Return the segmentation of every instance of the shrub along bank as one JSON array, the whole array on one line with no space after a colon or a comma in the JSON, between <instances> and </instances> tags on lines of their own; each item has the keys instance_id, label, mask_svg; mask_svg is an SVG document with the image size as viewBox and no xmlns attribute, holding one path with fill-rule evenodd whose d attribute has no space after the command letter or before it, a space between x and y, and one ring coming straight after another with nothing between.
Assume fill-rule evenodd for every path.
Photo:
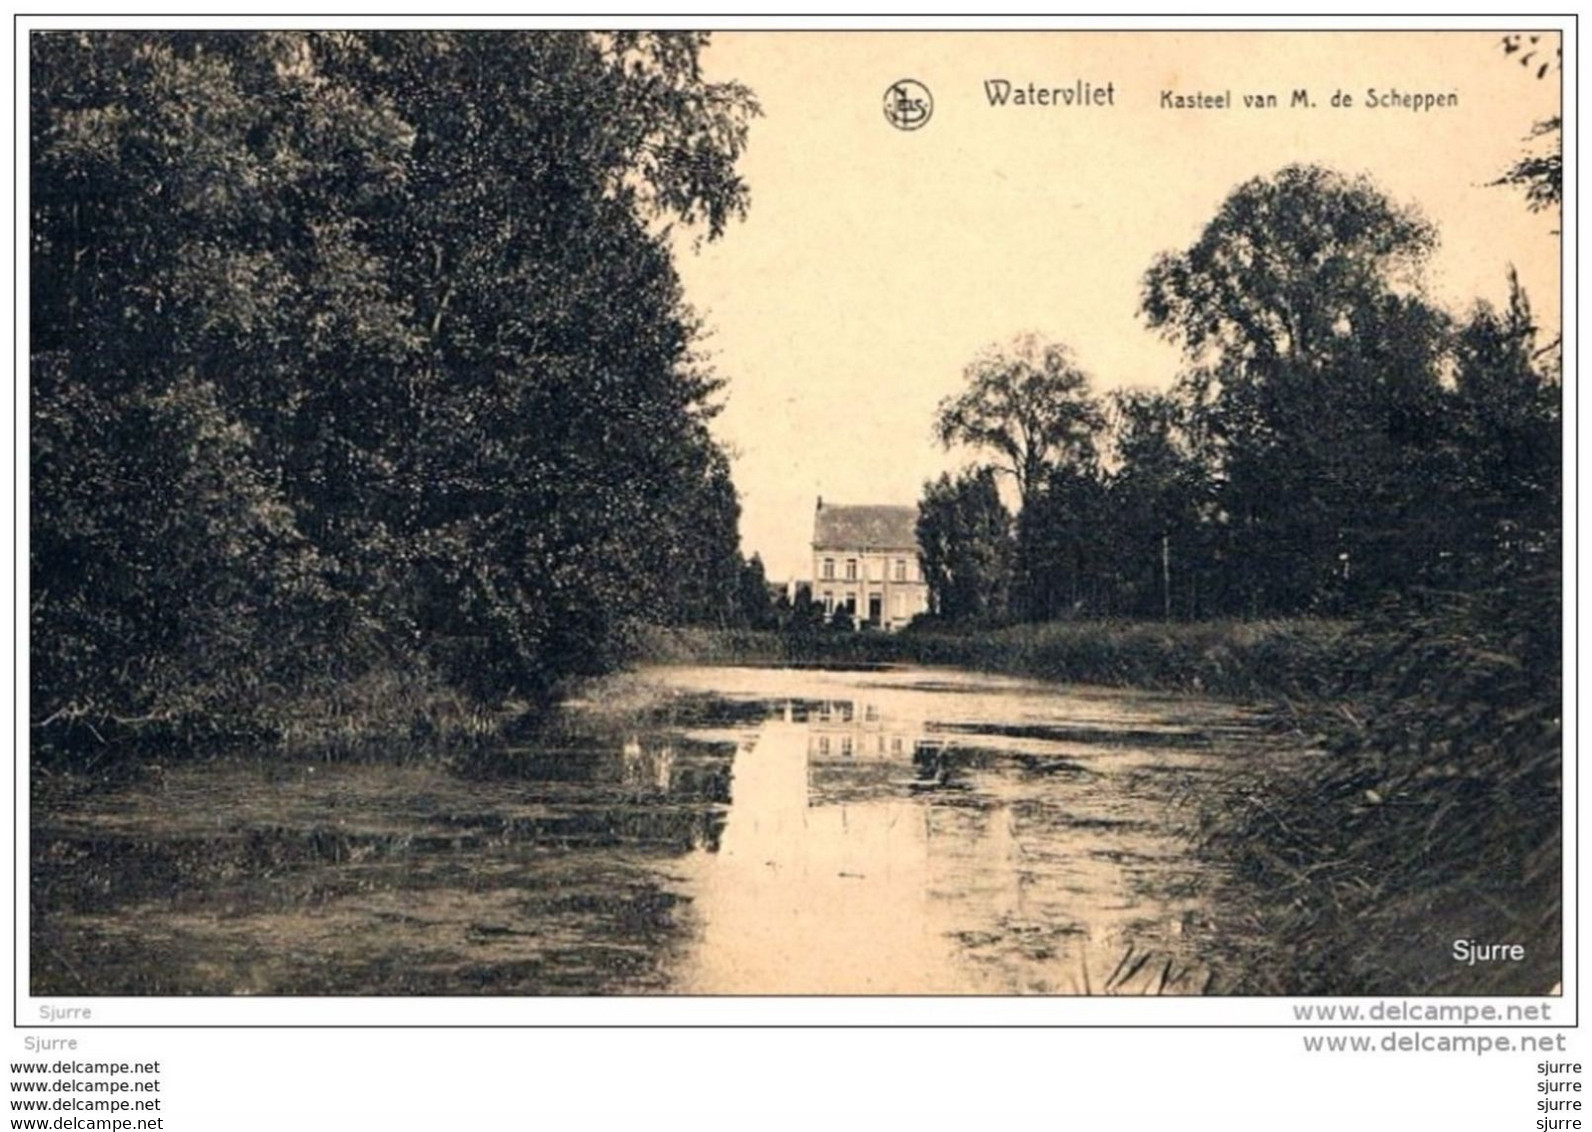
<instances>
[{"instance_id":1,"label":"shrub along bank","mask_svg":"<svg viewBox=\"0 0 1592 1132\"><path fill-rule=\"evenodd\" d=\"M790 634L686 628L647 628L638 634L634 657L640 663L753 664L893 663L948 665L1040 679L1243 697L1292 698L1327 694L1338 680L1347 623L1296 619L1249 622L1231 621L1188 623L1113 622L1057 622L984 629L924 628L897 634L810 631Z\"/></svg>"},{"instance_id":2,"label":"shrub along bank","mask_svg":"<svg viewBox=\"0 0 1592 1132\"><path fill-rule=\"evenodd\" d=\"M1556 574L1508 588L1469 594L1418 595L1384 611L1376 625L1353 636L1347 686L1335 697L1297 706L1296 725L1318 754L1293 764L1236 769L1224 797L1207 813L1209 853L1229 866L1227 942L1246 955L1232 993L1277 994L1546 993L1562 979L1562 710L1560 589ZM1524 947L1524 958L1474 964L1455 945L1467 940Z\"/></svg>"}]
</instances>

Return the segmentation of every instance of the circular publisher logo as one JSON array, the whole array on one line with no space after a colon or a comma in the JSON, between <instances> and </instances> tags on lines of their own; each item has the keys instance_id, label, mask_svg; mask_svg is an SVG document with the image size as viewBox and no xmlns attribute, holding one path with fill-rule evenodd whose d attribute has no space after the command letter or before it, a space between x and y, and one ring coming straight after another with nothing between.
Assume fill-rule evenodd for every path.
<instances>
[{"instance_id":1,"label":"circular publisher logo","mask_svg":"<svg viewBox=\"0 0 1592 1132\"><path fill-rule=\"evenodd\" d=\"M927 87L914 79L902 79L890 85L884 94L884 115L893 127L907 131L919 129L928 122L933 112L933 98Z\"/></svg>"}]
</instances>

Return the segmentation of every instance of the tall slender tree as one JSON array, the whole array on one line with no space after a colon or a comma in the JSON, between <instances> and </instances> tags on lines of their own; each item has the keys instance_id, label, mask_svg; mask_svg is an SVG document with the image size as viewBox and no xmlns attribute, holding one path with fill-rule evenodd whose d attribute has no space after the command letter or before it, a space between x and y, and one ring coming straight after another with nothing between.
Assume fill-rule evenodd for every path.
<instances>
[{"instance_id":1,"label":"tall slender tree","mask_svg":"<svg viewBox=\"0 0 1592 1132\"><path fill-rule=\"evenodd\" d=\"M925 579L928 583L932 609L948 620L998 621L1007 615L1015 549L1010 515L1001 501L994 470L988 467L951 476L947 474L925 485L916 528Z\"/></svg>"},{"instance_id":2,"label":"tall slender tree","mask_svg":"<svg viewBox=\"0 0 1592 1132\"><path fill-rule=\"evenodd\" d=\"M1026 332L1004 345L987 346L964 370L965 390L940 402L934 421L935 434L946 448L961 444L994 455L996 468L1013 478L1022 507L1027 505L1042 488L1050 470L1060 464L1085 461L1094 457L1097 436L1105 424L1102 408L1092 394L1088 375L1077 365L1066 345Z\"/></svg>"}]
</instances>

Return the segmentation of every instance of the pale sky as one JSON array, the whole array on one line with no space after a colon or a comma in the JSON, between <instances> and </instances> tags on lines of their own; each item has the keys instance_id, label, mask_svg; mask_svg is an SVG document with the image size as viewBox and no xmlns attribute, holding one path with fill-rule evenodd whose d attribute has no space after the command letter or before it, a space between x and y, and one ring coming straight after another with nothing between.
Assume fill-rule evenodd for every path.
<instances>
[{"instance_id":1,"label":"pale sky","mask_svg":"<svg viewBox=\"0 0 1592 1132\"><path fill-rule=\"evenodd\" d=\"M1538 81L1500 52L1498 33L844 33L717 33L704 58L710 78L743 81L763 103L741 168L751 188L750 215L716 243L678 256L688 298L706 317L713 365L730 383L715 432L730 448L743 507L743 551L761 553L772 580L807 575L814 496L830 502L915 504L925 481L968 461L969 453L941 451L929 432L935 404L960 388L962 369L981 347L1030 329L1069 344L1099 390L1170 384L1180 358L1136 316L1141 277L1158 251L1187 248L1237 183L1299 161L1370 175L1395 201L1420 205L1443 239L1428 276L1433 299L1458 314L1478 297L1504 301L1508 265L1516 265L1542 323L1558 326L1558 217L1528 212L1518 191L1488 186L1520 153L1532 122L1558 112L1559 74ZM1020 86L1114 85L1113 107L990 107L983 84L1002 77ZM931 120L915 132L895 130L882 113L886 87L908 76L927 85L936 100ZM1365 108L1366 88L1459 95L1458 108L1422 111ZM1229 110L1162 110L1161 91L1232 93ZM1279 109L1244 109L1245 92L1275 92ZM1289 109L1293 89L1307 87L1316 109ZM1354 108L1331 108L1335 90L1353 94Z\"/></svg>"}]
</instances>

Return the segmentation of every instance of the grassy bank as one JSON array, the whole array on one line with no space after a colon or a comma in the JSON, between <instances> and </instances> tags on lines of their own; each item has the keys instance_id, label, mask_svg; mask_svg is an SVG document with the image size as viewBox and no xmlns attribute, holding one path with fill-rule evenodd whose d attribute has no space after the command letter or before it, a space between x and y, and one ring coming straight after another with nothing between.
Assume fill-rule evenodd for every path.
<instances>
[{"instance_id":1,"label":"grassy bank","mask_svg":"<svg viewBox=\"0 0 1592 1132\"><path fill-rule=\"evenodd\" d=\"M1435 595L1405 601L1348 638L1344 681L1333 696L1299 704L1292 716L1301 744L1317 753L1294 763L1234 769L1220 803L1207 812L1210 855L1231 867L1229 940L1246 957L1234 992L1257 994L1546 993L1562 979L1562 709L1560 595L1556 574L1493 592ZM1523 946L1523 960L1472 965L1454 960L1457 940Z\"/></svg>"},{"instance_id":2,"label":"grassy bank","mask_svg":"<svg viewBox=\"0 0 1592 1132\"><path fill-rule=\"evenodd\" d=\"M204 709L125 720L110 716L64 717L33 726L29 755L36 799L93 789L145 774L150 767L210 759L236 751L268 752L290 760L398 762L445 759L502 740L533 726L540 714L519 701L492 708L473 701L426 668L393 664L372 669L339 681L324 680L302 688L256 687L233 699L205 703Z\"/></svg>"},{"instance_id":3,"label":"grassy bank","mask_svg":"<svg viewBox=\"0 0 1592 1132\"><path fill-rule=\"evenodd\" d=\"M1194 623L1068 622L1010 626L991 630L784 634L765 632L649 628L639 633L635 657L639 662L672 664L901 663L947 665L1048 680L1204 693L1230 697L1294 699L1327 695L1339 680L1347 625L1333 621L1297 619L1250 622L1227 621Z\"/></svg>"}]
</instances>

